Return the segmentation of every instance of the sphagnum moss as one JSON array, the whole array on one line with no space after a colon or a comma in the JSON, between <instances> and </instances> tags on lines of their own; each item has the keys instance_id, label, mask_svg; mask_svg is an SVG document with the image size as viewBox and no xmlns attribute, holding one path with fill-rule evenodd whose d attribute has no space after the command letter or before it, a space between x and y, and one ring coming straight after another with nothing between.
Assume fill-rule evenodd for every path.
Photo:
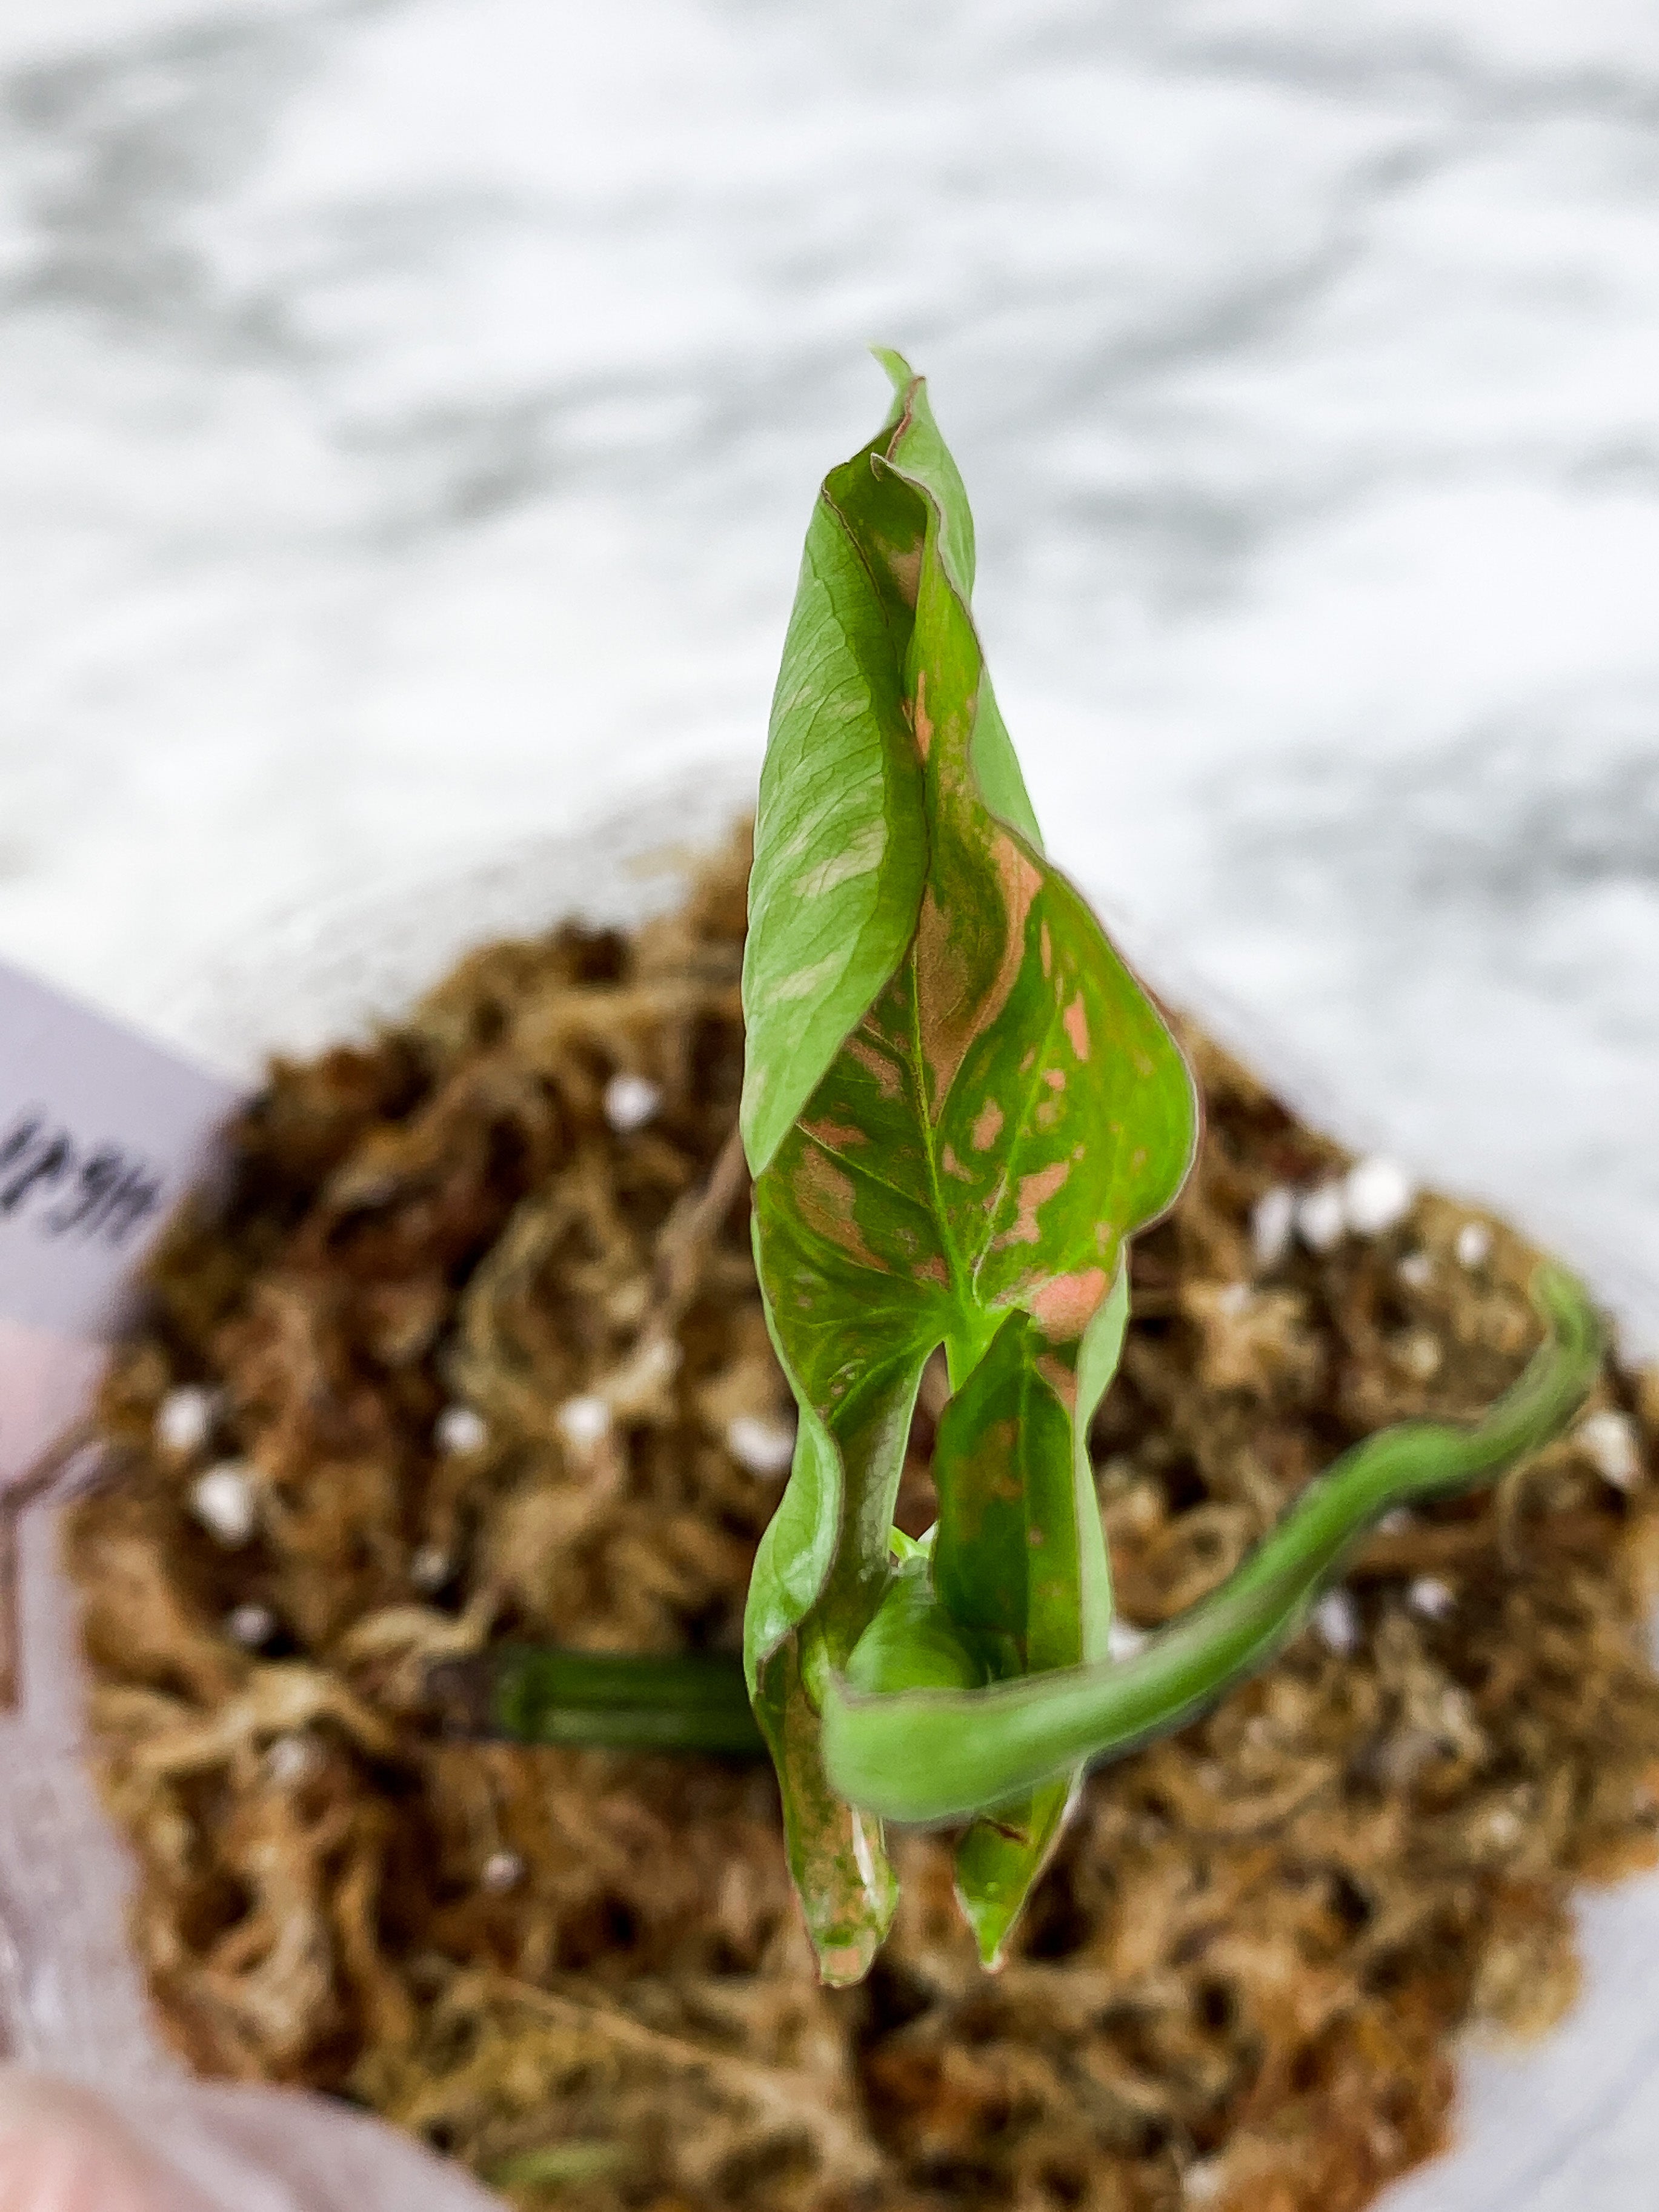
<instances>
[{"instance_id":1,"label":"sphagnum moss","mask_svg":"<svg viewBox=\"0 0 1659 2212\"><path fill-rule=\"evenodd\" d=\"M222 1212L178 1224L156 1267L155 1316L112 1372L102 1414L119 1478L80 1507L73 1528L106 1790L139 1853L136 1933L162 2020L204 2069L345 2091L494 2176L524 2208L935 2206L1353 2208L1443 2138L1460 2028L1540 2029L1572 1996L1571 1885L1613 1877L1653 1856L1659 1701L1641 1636L1656 1552L1655 1386L1607 1363L1584 1422L1493 1493L1431 1508L1375 1534L1348 1571L1341 1606L1204 1720L1091 1779L999 1977L986 1980L955 1906L947 1840L900 1836L901 1905L889 1943L861 1990L823 1990L798 1926L766 1768L444 1739L423 1695L432 1663L528 1637L588 1650L735 1651L753 1547L779 1492L731 1449L735 1420L780 1421L787 1401L766 1343L738 1194L692 1252L676 1243L673 1353L650 1356L664 1226L684 1223L733 1126L742 1047L736 996L746 854L736 851L683 913L629 939L571 933L477 953L395 1031L274 1074L234 1134L234 1186ZM1537 1333L1524 1288L1538 1255L1501 1224L1430 1193L1383 1234L1257 1261L1250 1226L1268 1192L1315 1188L1348 1164L1199 1035L1182 1030L1206 1106L1205 1146L1174 1216L1139 1243L1123 1366L1091 1436L1121 1620L1144 1632L1202 1598L1334 1454L1383 1424L1486 1405L1520 1370ZM257 1527L246 1545L225 1545L191 1511L192 1485L225 1459L250 1469ZM930 1381L903 1474L899 1519L915 1533L932 1519ZM618 1067L660 1085L655 1118L619 1132L604 1111ZM241 1650L226 1620L256 1602L276 1624L267 1650ZM179 1441L171 1394L206 1386L210 1417ZM1632 1442L1637 1471L1609 1481L1607 1415ZM599 1401L604 1424L566 1423L560 1409Z\"/></svg>"}]
</instances>

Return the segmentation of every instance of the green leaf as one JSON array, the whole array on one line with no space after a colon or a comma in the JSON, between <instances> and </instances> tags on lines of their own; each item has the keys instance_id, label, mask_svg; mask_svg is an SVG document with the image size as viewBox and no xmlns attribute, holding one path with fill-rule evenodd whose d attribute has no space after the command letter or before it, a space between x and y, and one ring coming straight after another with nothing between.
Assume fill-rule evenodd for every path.
<instances>
[{"instance_id":1,"label":"green leaf","mask_svg":"<svg viewBox=\"0 0 1659 2212\"><path fill-rule=\"evenodd\" d=\"M1009 1346L1050 1363L1055 1419L1046 1425L1073 1522L1069 1604L1110 1607L1099 1539L1082 1528L1076 1489L1078 1371L1131 1233L1168 1207L1190 1165L1197 1128L1192 1079L1164 1022L1074 890L1043 858L969 612L974 535L959 478L933 422L922 382L888 357L901 401L877 440L825 480L787 646L763 787L744 988L749 1039L744 1124L755 1181L755 1254L775 1345L803 1413L795 1470L753 1577L745 1641L757 1712L781 1768L792 1863L830 1977L861 1973L883 1932L893 1892L878 1835L850 1828L818 1766L817 1710L888 1591L891 1515L921 1367L941 1343L960 1389L1013 1314L1029 1319ZM1017 1642L1053 1626L1022 1599Z\"/></svg>"},{"instance_id":2,"label":"green leaf","mask_svg":"<svg viewBox=\"0 0 1659 2212\"><path fill-rule=\"evenodd\" d=\"M768 1297L768 1328L800 1408L796 1450L789 1483L757 1552L744 1613L744 1661L754 1710L778 1771L790 1867L824 1979L835 1986L862 1979L890 1922L897 1892L878 1820L836 1796L822 1768L817 1720L824 1686L836 1668L847 1665L854 1642L880 1600L886 1578L893 1503L922 1363L902 1336L896 1353L883 1345L880 1313L870 1316L860 1376L833 1407L834 1430L817 1401L832 1396L814 1369L816 1392L795 1373L788 1346ZM757 1264L766 1284L757 1218Z\"/></svg>"},{"instance_id":3,"label":"green leaf","mask_svg":"<svg viewBox=\"0 0 1659 2212\"><path fill-rule=\"evenodd\" d=\"M1128 1312L1127 1267L1121 1264L1113 1292L1079 1341L1054 1343L1023 1312L1010 1316L963 1390L947 1405L936 1440L934 1470L942 1509L933 1556L935 1586L951 1621L976 1637L995 1674L1003 1680L1105 1659L1112 1615L1109 1568L1087 1444L1089 1425L1117 1365ZM1082 1766L1020 1798L999 1804L969 1826L957 1847L957 1891L987 1966L993 1966L1052 1850L1082 1778Z\"/></svg>"},{"instance_id":4,"label":"green leaf","mask_svg":"<svg viewBox=\"0 0 1659 2212\"><path fill-rule=\"evenodd\" d=\"M957 1688L979 1686L994 1678L979 1643L963 1633L935 1593L927 1552L919 1547L896 1566L876 1614L854 1648L848 1664L848 1680L872 1693L920 1687Z\"/></svg>"},{"instance_id":5,"label":"green leaf","mask_svg":"<svg viewBox=\"0 0 1659 2212\"><path fill-rule=\"evenodd\" d=\"M970 1814L985 1803L1056 1784L1082 1760L1121 1754L1179 1726L1269 1658L1301 1627L1317 1594L1336 1576L1364 1534L1396 1505L1452 1495L1493 1480L1506 1466L1556 1436L1576 1414L1597 1373L1604 1348L1599 1322L1581 1287L1558 1267L1538 1269L1532 1292L1550 1333L1517 1382L1474 1425L1407 1423L1356 1445L1306 1491L1278 1528L1221 1587L1126 1661L1085 1665L977 1690L940 1687L871 1697L853 1682L829 1685L823 1706L824 1758L833 1786L850 1800L893 1819L937 1822Z\"/></svg>"},{"instance_id":6,"label":"green leaf","mask_svg":"<svg viewBox=\"0 0 1659 2212\"><path fill-rule=\"evenodd\" d=\"M872 459L896 434L904 410L901 395L878 438L825 480L809 524L800 576L775 690L757 807L743 985L747 1041L740 1123L751 1170L764 1169L848 1033L901 960L919 910L926 856L921 776L906 716L902 675L912 615L892 578L921 559L922 522L913 501L890 500L874 514ZM873 573L863 545L879 539L885 556Z\"/></svg>"}]
</instances>

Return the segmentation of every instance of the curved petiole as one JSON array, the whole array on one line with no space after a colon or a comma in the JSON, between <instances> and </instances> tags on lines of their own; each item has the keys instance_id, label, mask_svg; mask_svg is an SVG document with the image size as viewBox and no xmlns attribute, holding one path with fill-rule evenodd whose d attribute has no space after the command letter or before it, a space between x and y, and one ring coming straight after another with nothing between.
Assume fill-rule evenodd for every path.
<instances>
[{"instance_id":1,"label":"curved petiole","mask_svg":"<svg viewBox=\"0 0 1659 2212\"><path fill-rule=\"evenodd\" d=\"M1603 1350L1601 1326L1581 1286L1564 1271L1545 1263L1535 1271L1530 1291L1550 1333L1516 1382L1473 1425L1413 1422L1385 1431L1352 1448L1308 1488L1251 1557L1208 1598L1153 1637L1135 1656L1041 1674L979 1688L860 1692L838 1676L827 1686L823 1711L824 1760L834 1789L848 1802L888 1819L924 1823L955 1821L1019 1795L1079 1763L1121 1755L1180 1726L1275 1654L1300 1628L1314 1600L1340 1571L1358 1540L1387 1512L1403 1504L1455 1495L1492 1480L1515 1460L1544 1445L1571 1420L1594 1379Z\"/></svg>"}]
</instances>

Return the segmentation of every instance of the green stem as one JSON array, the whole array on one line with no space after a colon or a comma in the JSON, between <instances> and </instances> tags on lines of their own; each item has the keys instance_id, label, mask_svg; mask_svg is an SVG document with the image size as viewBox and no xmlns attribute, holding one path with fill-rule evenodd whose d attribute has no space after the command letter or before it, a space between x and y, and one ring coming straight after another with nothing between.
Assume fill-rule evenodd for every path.
<instances>
[{"instance_id":1,"label":"green stem","mask_svg":"<svg viewBox=\"0 0 1659 2212\"><path fill-rule=\"evenodd\" d=\"M1043 1674L981 1689L858 1693L838 1677L828 1687L823 1709L823 1752L833 1785L848 1802L887 1818L922 1823L956 1820L993 1808L1081 1761L1121 1754L1177 1728L1269 1658L1299 1630L1317 1594L1336 1577L1362 1536L1387 1512L1404 1504L1454 1495L1492 1480L1513 1460L1543 1445L1571 1420L1595 1379L1603 1351L1600 1325L1580 1286L1561 1269L1540 1265L1531 1293L1551 1332L1516 1384L1470 1427L1413 1422L1383 1431L1353 1448L1307 1489L1253 1555L1210 1596L1153 1638L1134 1657Z\"/></svg>"},{"instance_id":2,"label":"green stem","mask_svg":"<svg viewBox=\"0 0 1659 2212\"><path fill-rule=\"evenodd\" d=\"M550 2188L581 2185L610 2176L629 2163L629 2153L625 2146L605 2140L573 2140L511 2154L485 2169L484 2179L493 2189Z\"/></svg>"},{"instance_id":3,"label":"green stem","mask_svg":"<svg viewBox=\"0 0 1659 2212\"><path fill-rule=\"evenodd\" d=\"M760 1757L766 1749L750 1705L740 1659L720 1654L647 1655L592 1653L547 1646L506 1644L467 1661L443 1662L428 1670L428 1689L455 1732L532 1744Z\"/></svg>"}]
</instances>

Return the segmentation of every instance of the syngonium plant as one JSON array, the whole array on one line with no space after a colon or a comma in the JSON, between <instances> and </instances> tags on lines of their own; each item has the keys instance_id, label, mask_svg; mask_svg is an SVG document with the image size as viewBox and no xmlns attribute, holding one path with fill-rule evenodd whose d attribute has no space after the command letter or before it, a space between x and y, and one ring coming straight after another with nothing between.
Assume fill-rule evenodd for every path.
<instances>
[{"instance_id":1,"label":"syngonium plant","mask_svg":"<svg viewBox=\"0 0 1659 2212\"><path fill-rule=\"evenodd\" d=\"M1221 1589L1126 1658L1110 1656L1111 1575L1087 1447L1089 1424L1116 1369L1127 1315L1127 1241L1171 1206L1193 1162L1200 1122L1194 1080L1168 1025L1079 895L1048 860L969 611L975 556L968 501L919 379L896 355L881 354L896 398L877 436L825 479L811 519L776 692L758 805L744 981L747 1059L740 1127L754 1182L754 1253L775 1349L799 1408L793 1473L755 1563L744 1626L748 1688L781 1782L790 1863L825 1980L853 1983L867 1972L897 1901L882 1820L965 1822L955 1856L958 1894L987 1965L996 1964L1090 1761L1170 1730L1284 1644L1364 1531L1394 1506L1478 1485L1560 1429L1584 1396L1601 1357L1598 1323L1577 1284L1541 1268L1533 1288L1550 1334L1517 1384L1473 1426L1412 1423L1371 1437L1337 1462ZM932 1457L939 1520L919 1544L893 1528L897 1488L923 1368L942 1347L950 1383Z\"/></svg>"},{"instance_id":2,"label":"syngonium plant","mask_svg":"<svg viewBox=\"0 0 1659 2212\"><path fill-rule=\"evenodd\" d=\"M741 1753L767 1746L781 1781L789 1862L825 1980L849 1984L866 1973L897 1902L883 1821L958 1822L957 1892L987 1966L996 1965L1089 1765L1175 1729L1285 1644L1369 1528L1391 1509L1478 1486L1562 1429L1584 1398L1601 1358L1598 1321L1576 1281L1546 1265L1532 1284L1546 1338L1516 1384L1473 1425L1409 1423L1377 1433L1338 1459L1220 1588L1126 1656L1111 1656L1112 1579L1088 1451L1088 1427L1117 1366L1128 1313L1127 1242L1173 1204L1194 1158L1199 1116L1193 1079L1162 1015L1044 848L969 615L975 547L968 502L917 376L884 353L896 399L877 437L826 478L812 515L773 711L757 816L744 981L747 1064L739 1121L753 1181L755 1258L775 1346L799 1408L793 1472L754 1565L745 1620L746 1687L718 1655L651 1657L507 1647L449 1670L464 1722L526 1741ZM942 1348L951 1393L935 1428L936 1526L918 1543L892 1526L898 1486L923 1368Z\"/></svg>"}]
</instances>

